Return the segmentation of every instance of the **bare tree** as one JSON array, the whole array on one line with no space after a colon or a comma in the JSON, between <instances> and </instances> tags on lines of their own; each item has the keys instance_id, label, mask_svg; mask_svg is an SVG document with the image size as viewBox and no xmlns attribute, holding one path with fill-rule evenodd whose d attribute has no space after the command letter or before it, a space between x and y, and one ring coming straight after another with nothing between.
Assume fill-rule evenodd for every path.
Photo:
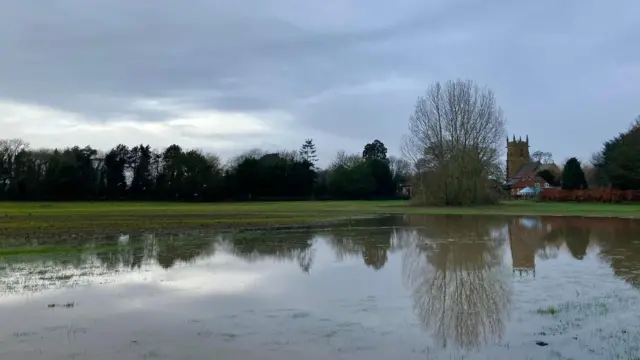
<instances>
[{"instance_id":1,"label":"bare tree","mask_svg":"<svg viewBox=\"0 0 640 360\"><path fill-rule=\"evenodd\" d=\"M226 168L234 168L236 167L245 160L251 158L258 159L267 154L266 152L258 148L254 148L247 151L239 155L228 160L226 164Z\"/></svg>"},{"instance_id":2,"label":"bare tree","mask_svg":"<svg viewBox=\"0 0 640 360\"><path fill-rule=\"evenodd\" d=\"M208 164L217 172L221 171L222 167L222 160L217 154L209 152L204 154Z\"/></svg>"},{"instance_id":3,"label":"bare tree","mask_svg":"<svg viewBox=\"0 0 640 360\"><path fill-rule=\"evenodd\" d=\"M29 143L19 138L14 139L6 139L0 140L0 155L6 158L13 157L23 150L29 150Z\"/></svg>"},{"instance_id":4,"label":"bare tree","mask_svg":"<svg viewBox=\"0 0 640 360\"><path fill-rule=\"evenodd\" d=\"M418 192L423 192L415 199L422 203L430 203L444 205L460 205L486 203L494 201L498 198L493 195L491 180L500 180L502 165L501 157L506 122L491 90L479 87L471 81L455 80L443 84L435 83L416 101L414 112L409 120L409 132L403 139L403 154L406 160L414 164L419 164L419 171L422 175L416 177L420 182L417 187Z\"/></svg>"},{"instance_id":5,"label":"bare tree","mask_svg":"<svg viewBox=\"0 0 640 360\"><path fill-rule=\"evenodd\" d=\"M394 156L389 156L389 166L393 176L395 177L408 176L411 172L411 164L406 160L402 158Z\"/></svg>"},{"instance_id":6,"label":"bare tree","mask_svg":"<svg viewBox=\"0 0 640 360\"><path fill-rule=\"evenodd\" d=\"M531 154L531 160L539 162L543 164L552 164L553 162L553 157L551 152L536 151Z\"/></svg>"},{"instance_id":7,"label":"bare tree","mask_svg":"<svg viewBox=\"0 0 640 360\"><path fill-rule=\"evenodd\" d=\"M394 156L390 156L388 159L390 168L392 175L393 179L398 183L402 183L403 184L409 181L412 173L412 167L410 163L405 159Z\"/></svg>"},{"instance_id":8,"label":"bare tree","mask_svg":"<svg viewBox=\"0 0 640 360\"><path fill-rule=\"evenodd\" d=\"M288 160L289 161L300 161L303 159L303 155L301 155L298 151L294 150L280 150L282 151L278 151L278 155L283 158Z\"/></svg>"},{"instance_id":9,"label":"bare tree","mask_svg":"<svg viewBox=\"0 0 640 360\"><path fill-rule=\"evenodd\" d=\"M364 161L362 157L358 154L348 154L342 150L337 153L337 154L335 159L330 166L330 170L333 170L338 167L343 166L349 168L358 165Z\"/></svg>"}]
</instances>

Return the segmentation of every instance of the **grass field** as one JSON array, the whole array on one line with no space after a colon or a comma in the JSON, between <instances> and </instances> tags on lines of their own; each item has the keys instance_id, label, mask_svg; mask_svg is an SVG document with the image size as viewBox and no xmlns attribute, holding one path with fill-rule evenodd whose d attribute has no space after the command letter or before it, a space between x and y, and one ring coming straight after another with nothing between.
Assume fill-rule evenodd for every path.
<instances>
[{"instance_id":1,"label":"grass field","mask_svg":"<svg viewBox=\"0 0 640 360\"><path fill-rule=\"evenodd\" d=\"M197 228L201 227L233 229L242 228L266 228L276 226L302 225L364 216L390 214L461 214L595 216L640 218L640 205L567 203L541 203L530 201L510 201L494 206L451 208L435 207L414 207L403 201L328 201L324 202L275 202L253 203L173 203L147 202L9 202L0 203L0 232L82 231L86 230L115 232L129 230Z\"/></svg>"}]
</instances>

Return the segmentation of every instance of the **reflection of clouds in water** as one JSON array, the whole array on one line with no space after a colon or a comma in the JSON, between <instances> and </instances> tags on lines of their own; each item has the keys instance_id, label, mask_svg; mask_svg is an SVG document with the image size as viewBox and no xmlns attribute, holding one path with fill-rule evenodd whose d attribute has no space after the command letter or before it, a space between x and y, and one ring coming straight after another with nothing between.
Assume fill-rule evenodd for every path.
<instances>
[{"instance_id":1,"label":"reflection of clouds in water","mask_svg":"<svg viewBox=\"0 0 640 360\"><path fill-rule=\"evenodd\" d=\"M510 302L511 290L507 272L503 264L502 247L505 237L496 238L492 235L505 233L498 228L479 228L480 223L466 230L466 235L461 237L465 241L442 241L452 236L452 226L457 228L453 233L465 232L465 225L445 221L438 226L431 227L429 234L424 234L424 230L408 230L403 234L414 244L404 250L403 273L407 284L411 289L416 313L426 327L431 330L443 346L447 346L451 341L456 346L467 350L471 350L491 341L500 340L504 334L506 316Z\"/></svg>"},{"instance_id":2,"label":"reflection of clouds in water","mask_svg":"<svg viewBox=\"0 0 640 360\"><path fill-rule=\"evenodd\" d=\"M535 228L540 226L540 221L539 219L529 218L520 218L519 221L520 225L521 225L527 228Z\"/></svg>"},{"instance_id":3,"label":"reflection of clouds in water","mask_svg":"<svg viewBox=\"0 0 640 360\"><path fill-rule=\"evenodd\" d=\"M130 235L120 235L118 239L118 244L120 245L124 245L128 244L130 239Z\"/></svg>"},{"instance_id":4,"label":"reflection of clouds in water","mask_svg":"<svg viewBox=\"0 0 640 360\"><path fill-rule=\"evenodd\" d=\"M113 281L115 276L113 272L107 271L97 259L85 255L77 264L62 264L51 261L32 259L28 262L0 263L0 304L12 303L20 300L25 293L41 292L45 290L86 285L92 283L108 283Z\"/></svg>"},{"instance_id":5,"label":"reflection of clouds in water","mask_svg":"<svg viewBox=\"0 0 640 360\"><path fill-rule=\"evenodd\" d=\"M528 322L540 303L562 299L567 288L580 289L581 299L590 294L581 289L595 279L609 281L611 274L596 279L589 273L594 257L585 257L585 261L574 261L588 250L586 239L601 244L603 257L622 278L637 285L639 249L634 237L639 231L616 226L608 231L563 219L541 219L534 228L514 217L406 217L406 226L379 228L356 227L306 231L211 235L202 232L192 236L130 236L128 243L114 237L107 242L108 250L89 249L73 254L45 254L12 258L8 263L15 279L24 283L45 280L53 274L61 277L51 287L66 287L55 291L24 290L22 294L1 294L0 306L8 318L19 319L29 314L31 324L20 324L27 331L49 322L53 325L78 321L91 328L95 317L102 317L99 328L110 333L109 325L121 330L125 341L140 335L131 329L161 327L162 338L153 342L175 343L175 334L181 332L185 344L200 331L212 335L206 341L208 353L216 350L216 331L238 335L234 346L247 348L246 341L257 332L278 340L277 347L297 336L297 343L303 350L314 344L324 349L328 341L334 346L339 339L356 347L367 341L374 347L382 344L412 349L428 344L430 349L440 354L466 353L498 339L512 344L530 335L528 329L536 324ZM560 259L545 264L549 276L513 283L508 258L531 258L543 248L560 252ZM517 308L526 321L511 326L505 335L512 284ZM49 309L46 304L76 301L75 309ZM411 298L398 284L400 267ZM10 339L16 328L0 326ZM83 275L89 283L106 285L69 287L82 284ZM102 347L104 337L96 333L93 338ZM421 324L434 336L428 336L417 328ZM342 328L345 323L358 329L350 332ZM521 247L505 247L509 235L511 243ZM280 332L276 336L270 331L275 325ZM0 294L2 284L9 278L0 276ZM409 337L406 347L399 336ZM437 349L434 340L448 349ZM566 279L581 279L569 284ZM262 338L254 347L263 346ZM50 336L51 344L59 339ZM311 276L301 273L307 268ZM589 237L581 228L589 229ZM84 339L79 347L87 346Z\"/></svg>"},{"instance_id":6,"label":"reflection of clouds in water","mask_svg":"<svg viewBox=\"0 0 640 360\"><path fill-rule=\"evenodd\" d=\"M241 292L256 285L267 274L259 271L254 267L250 268L236 266L233 262L239 263L241 261L220 253L216 258L225 257L229 258L226 263L214 262L208 259L204 260L199 260L189 266L175 266L170 273L158 267L145 269L144 277L131 273L121 278L128 283L155 281L160 282L160 286L170 291L174 290L200 294L232 294Z\"/></svg>"},{"instance_id":7,"label":"reflection of clouds in water","mask_svg":"<svg viewBox=\"0 0 640 360\"><path fill-rule=\"evenodd\" d=\"M68 268L64 272L59 268L46 267L51 275L52 281L57 283L49 287L41 281L31 283L29 287L23 285L18 291L11 292L5 291L0 298L0 305L7 305L24 301L25 293L55 288L72 288L80 285L101 284L112 293L128 292L122 289L137 287L135 299L136 304L145 304L150 306L159 301L158 293L170 292L176 298L184 297L201 296L231 295L241 293L250 289L255 290L268 283L271 288L279 286L275 280L265 281L264 279L272 275L274 269L267 264L260 266L250 265L238 258L223 253L213 258L196 260L187 266L175 266L169 272L158 265L146 265L142 271L122 271L108 272L98 266L93 267L94 273L86 272L87 266L84 273L77 274L78 269ZM13 278L28 282L29 276L23 273L14 273ZM129 306L126 302L134 300L133 298L121 304L125 308ZM40 293L40 298L48 293ZM135 306L134 302L129 305Z\"/></svg>"},{"instance_id":8,"label":"reflection of clouds in water","mask_svg":"<svg viewBox=\"0 0 640 360\"><path fill-rule=\"evenodd\" d=\"M147 234L140 236L120 236L104 239L98 245L92 240L87 240L86 250L77 252L10 256L0 260L0 303L10 301L11 294L19 295L26 293L92 284L127 283L135 283L139 284L153 282L170 290L195 292L226 293L239 292L257 282L263 275L256 266L246 270L238 270L236 264L245 263L236 257L229 255L214 256L216 245L224 239L217 235L213 237L177 235L159 236ZM175 270L170 272L165 271L171 267ZM188 263L194 266L180 266Z\"/></svg>"},{"instance_id":9,"label":"reflection of clouds in water","mask_svg":"<svg viewBox=\"0 0 640 360\"><path fill-rule=\"evenodd\" d=\"M640 262L636 258L640 251L637 244L638 222L616 219L591 219L544 217L494 218L480 217L427 217L405 216L403 224L411 227L395 227L390 223L381 228L355 227L328 229L317 232L297 231L247 235L215 234L200 232L195 234L124 236L105 239L72 239L68 243L87 250L69 254L43 254L35 256L16 256L0 260L0 303L11 293L28 292L93 283L109 283L115 280L138 283L156 281L166 289L178 292L232 293L264 283L274 261L289 263L309 273L336 266L335 260L356 259L373 269L383 269L393 252L405 252L405 267L413 272L410 284L419 293L427 293L419 284L432 282L451 293L460 288L483 288L482 282L498 281L496 292L500 292L501 245L509 235L512 243L522 243L524 249L531 249L531 256L542 260L557 257L559 251L570 253L576 259L583 259L588 252L602 248L601 255L620 277L635 285L640 283L637 275ZM233 268L233 264L247 263L246 269ZM493 306L491 298L488 305L476 304L472 306ZM458 289L450 281L458 281ZM322 257L316 252L322 248ZM327 248L314 245L327 244ZM99 249L106 244L108 249Z\"/></svg>"}]
</instances>

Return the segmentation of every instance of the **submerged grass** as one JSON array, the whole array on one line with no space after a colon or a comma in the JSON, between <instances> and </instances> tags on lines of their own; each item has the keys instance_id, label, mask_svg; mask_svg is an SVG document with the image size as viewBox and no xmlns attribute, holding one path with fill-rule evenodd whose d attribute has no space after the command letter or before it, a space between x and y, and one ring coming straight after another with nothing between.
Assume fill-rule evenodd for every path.
<instances>
[{"instance_id":1,"label":"submerged grass","mask_svg":"<svg viewBox=\"0 0 640 360\"><path fill-rule=\"evenodd\" d=\"M6 248L0 248L0 257L6 256L25 255L36 255L58 253L69 253L82 252L89 249L85 247L69 247L59 246L53 247L45 246L39 246L35 247L25 246L26 247ZM119 247L116 245L104 245L102 246L91 247L91 250L98 251L104 251L116 249Z\"/></svg>"},{"instance_id":2,"label":"submerged grass","mask_svg":"<svg viewBox=\"0 0 640 360\"><path fill-rule=\"evenodd\" d=\"M172 229L205 227L226 229L265 228L281 226L301 226L356 217L395 214L507 215L546 215L623 217L640 218L640 205L567 203L542 203L531 201L508 201L495 206L465 207L413 207L406 201L305 201L301 202L196 203L140 202L8 202L0 203L0 233L74 232L83 231L115 232L137 230Z\"/></svg>"},{"instance_id":3,"label":"submerged grass","mask_svg":"<svg viewBox=\"0 0 640 360\"><path fill-rule=\"evenodd\" d=\"M552 306L550 306L546 308L541 308L536 311L538 314L543 315L556 315L559 311L558 309Z\"/></svg>"},{"instance_id":4,"label":"submerged grass","mask_svg":"<svg viewBox=\"0 0 640 360\"><path fill-rule=\"evenodd\" d=\"M540 315L549 315L553 316L561 314L573 313L576 317L572 318L575 322L580 316L602 316L607 314L610 310L609 305L618 301L620 301L620 299L611 295L581 301L575 300L569 301L559 304L556 306L549 306L537 309L536 313Z\"/></svg>"}]
</instances>

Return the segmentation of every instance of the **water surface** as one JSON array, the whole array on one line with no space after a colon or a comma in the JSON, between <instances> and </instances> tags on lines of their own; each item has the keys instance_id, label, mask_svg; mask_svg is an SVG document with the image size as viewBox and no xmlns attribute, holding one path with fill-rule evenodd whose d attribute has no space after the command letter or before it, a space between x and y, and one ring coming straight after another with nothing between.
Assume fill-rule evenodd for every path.
<instances>
[{"instance_id":1,"label":"water surface","mask_svg":"<svg viewBox=\"0 0 640 360\"><path fill-rule=\"evenodd\" d=\"M60 248L61 252L0 256L0 359L360 359L632 359L640 355L640 222L631 220L546 217L408 216L365 220L324 230L225 234L206 232L109 237L7 238L0 240L3 249L29 245L36 249Z\"/></svg>"}]
</instances>

